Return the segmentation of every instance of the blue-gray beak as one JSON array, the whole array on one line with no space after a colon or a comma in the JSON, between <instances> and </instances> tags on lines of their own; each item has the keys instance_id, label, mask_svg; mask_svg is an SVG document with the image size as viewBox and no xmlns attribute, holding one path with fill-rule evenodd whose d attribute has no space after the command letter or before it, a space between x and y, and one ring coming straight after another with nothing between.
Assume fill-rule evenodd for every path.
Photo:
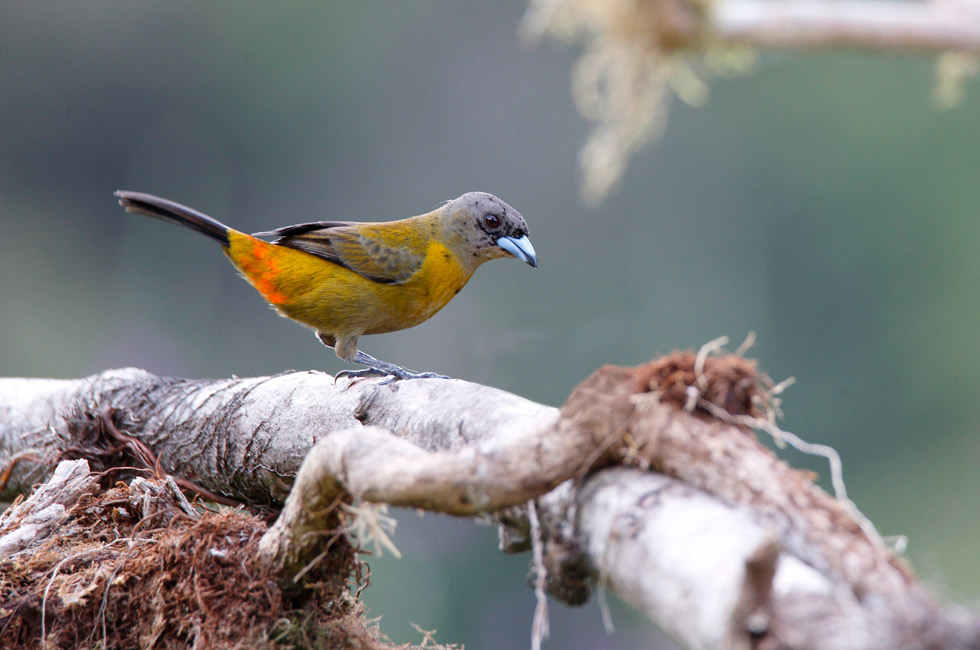
<instances>
[{"instance_id":1,"label":"blue-gray beak","mask_svg":"<svg viewBox=\"0 0 980 650\"><path fill-rule=\"evenodd\" d=\"M519 238L508 237L504 236L497 240L497 245L520 260L537 269L537 261L535 252L533 246L526 235Z\"/></svg>"}]
</instances>

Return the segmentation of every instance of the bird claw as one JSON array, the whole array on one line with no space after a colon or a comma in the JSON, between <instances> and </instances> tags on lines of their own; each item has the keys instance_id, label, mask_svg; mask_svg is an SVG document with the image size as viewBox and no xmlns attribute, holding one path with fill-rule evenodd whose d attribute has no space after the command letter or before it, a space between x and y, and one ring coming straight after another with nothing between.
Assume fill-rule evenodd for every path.
<instances>
[{"instance_id":1,"label":"bird claw","mask_svg":"<svg viewBox=\"0 0 980 650\"><path fill-rule=\"evenodd\" d=\"M396 381L406 379L451 379L448 376L433 372L415 372L406 370L402 373L394 374L389 374L386 379L379 383L379 385L384 385Z\"/></svg>"},{"instance_id":2,"label":"bird claw","mask_svg":"<svg viewBox=\"0 0 980 650\"><path fill-rule=\"evenodd\" d=\"M373 376L382 377L391 376L386 373L380 371L373 368L364 368L366 369L352 370L342 370L334 374L335 381L341 378L358 379Z\"/></svg>"},{"instance_id":3,"label":"bird claw","mask_svg":"<svg viewBox=\"0 0 980 650\"><path fill-rule=\"evenodd\" d=\"M378 382L378 385L386 385L396 381L411 379L451 379L448 376L433 372L415 372L402 368L388 372L378 369L369 367L369 368L354 370L342 370L335 374L335 381L343 377L355 380L368 377L385 377L382 381Z\"/></svg>"}]
</instances>

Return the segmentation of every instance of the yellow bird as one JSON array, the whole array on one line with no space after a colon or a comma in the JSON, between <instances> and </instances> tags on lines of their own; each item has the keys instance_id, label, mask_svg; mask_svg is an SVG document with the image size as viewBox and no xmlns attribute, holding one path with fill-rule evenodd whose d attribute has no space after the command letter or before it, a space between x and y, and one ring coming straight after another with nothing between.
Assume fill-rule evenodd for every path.
<instances>
[{"instance_id":1,"label":"yellow bird","mask_svg":"<svg viewBox=\"0 0 980 650\"><path fill-rule=\"evenodd\" d=\"M536 268L538 259L528 237L528 228L522 215L496 196L481 192L467 193L426 214L396 221L367 223L332 221L304 223L253 235L239 232L202 213L175 202L148 194L121 190L114 193L125 210L185 226L218 241L237 271L282 315L314 329L318 339L345 361L367 366L364 370L342 372L349 376L381 375L396 379L443 377L433 372L417 373L373 357L356 348L360 335L390 332L413 327L433 316L460 291L480 265L492 259L512 256ZM276 237L271 243L258 238L265 236Z\"/></svg>"}]
</instances>

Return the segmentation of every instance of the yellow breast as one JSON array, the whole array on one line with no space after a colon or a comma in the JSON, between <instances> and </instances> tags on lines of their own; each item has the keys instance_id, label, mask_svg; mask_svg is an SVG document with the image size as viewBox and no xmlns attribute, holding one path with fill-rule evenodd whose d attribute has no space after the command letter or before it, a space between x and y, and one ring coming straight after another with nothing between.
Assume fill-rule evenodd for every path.
<instances>
[{"instance_id":1,"label":"yellow breast","mask_svg":"<svg viewBox=\"0 0 980 650\"><path fill-rule=\"evenodd\" d=\"M405 294L403 317L410 323L407 327L416 325L430 318L450 301L466 284L473 273L472 269L465 268L448 248L439 242L432 241L428 247L423 265L419 271L401 286Z\"/></svg>"}]
</instances>

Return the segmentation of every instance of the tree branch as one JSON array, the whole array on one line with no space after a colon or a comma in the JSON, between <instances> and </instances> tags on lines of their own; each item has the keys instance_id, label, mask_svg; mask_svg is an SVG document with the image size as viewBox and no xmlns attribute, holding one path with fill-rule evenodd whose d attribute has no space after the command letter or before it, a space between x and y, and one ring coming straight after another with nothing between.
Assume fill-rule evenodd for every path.
<instances>
[{"instance_id":1,"label":"tree branch","mask_svg":"<svg viewBox=\"0 0 980 650\"><path fill-rule=\"evenodd\" d=\"M950 50L980 52L980 9L968 2L880 2L860 0L835 1L827 0L722 0L716 3L712 18L713 34L721 42L764 48L796 49L847 48L899 52L942 52Z\"/></svg>"},{"instance_id":2,"label":"tree branch","mask_svg":"<svg viewBox=\"0 0 980 650\"><path fill-rule=\"evenodd\" d=\"M218 494L260 504L283 502L302 461L316 441L333 432L371 425L398 432L401 438L424 449L455 449L491 434L530 439L556 419L558 410L491 388L456 380L423 380L380 386L374 381L335 381L332 376L316 372L287 373L270 377L212 380L192 380L158 377L134 368L108 371L79 380L0 378L0 467L8 468L16 462L0 498L9 500L26 491L50 469L65 447L86 442L79 437L88 429L101 427L101 414L109 408L118 427L153 451L164 471L189 479Z\"/></svg>"},{"instance_id":3,"label":"tree branch","mask_svg":"<svg viewBox=\"0 0 980 650\"><path fill-rule=\"evenodd\" d=\"M731 422L755 414L771 397L751 363L736 357L705 358L681 353L635 368L604 367L576 388L560 412L496 390L455 380L406 381L380 387L374 381L338 382L320 373L295 373L265 378L194 382L156 377L137 370L112 371L80 381L0 380L0 406L8 416L0 427L0 462L24 452L9 441L29 441L24 426L43 434L31 453L49 459L71 440L84 413L113 408L129 434L145 442L166 468L225 493L276 502L305 454L281 516L259 541L257 553L287 581L323 555L323 534L341 498L425 508L461 515L495 512L505 527L505 551L528 548L527 512L517 505L537 495L549 593L570 603L582 603L596 584L606 585L691 648L735 647L831 649L967 647L978 640L977 625L943 612L907 567L873 531L854 519L850 510L759 444L747 429ZM27 460L15 474L40 467Z\"/></svg>"}]
</instances>

